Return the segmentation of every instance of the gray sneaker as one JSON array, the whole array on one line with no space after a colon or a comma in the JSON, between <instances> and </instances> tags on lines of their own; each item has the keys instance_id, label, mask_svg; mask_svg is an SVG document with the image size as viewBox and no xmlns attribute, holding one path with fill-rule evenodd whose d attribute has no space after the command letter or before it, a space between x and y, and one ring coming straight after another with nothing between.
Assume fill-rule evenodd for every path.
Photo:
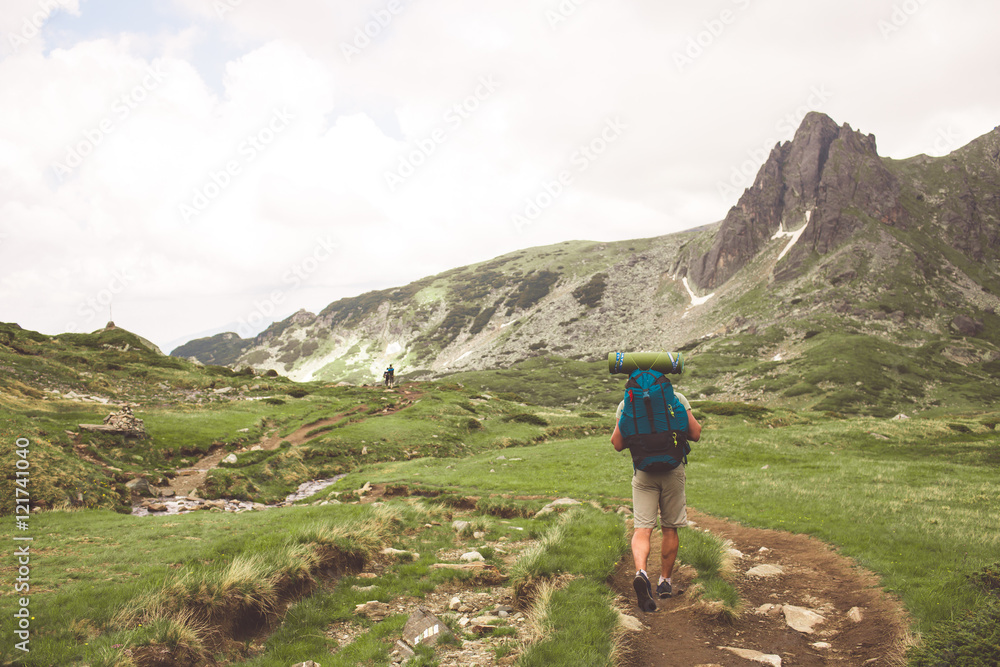
<instances>
[{"instance_id":1,"label":"gray sneaker","mask_svg":"<svg viewBox=\"0 0 1000 667\"><path fill-rule=\"evenodd\" d=\"M641 572L634 577L633 586L637 595L638 607L645 612L651 612L656 611L657 606L653 598L651 585L647 577Z\"/></svg>"},{"instance_id":2,"label":"gray sneaker","mask_svg":"<svg viewBox=\"0 0 1000 667\"><path fill-rule=\"evenodd\" d=\"M663 599L672 597L672 590L671 586L668 582L664 581L659 583L656 590L659 598Z\"/></svg>"}]
</instances>

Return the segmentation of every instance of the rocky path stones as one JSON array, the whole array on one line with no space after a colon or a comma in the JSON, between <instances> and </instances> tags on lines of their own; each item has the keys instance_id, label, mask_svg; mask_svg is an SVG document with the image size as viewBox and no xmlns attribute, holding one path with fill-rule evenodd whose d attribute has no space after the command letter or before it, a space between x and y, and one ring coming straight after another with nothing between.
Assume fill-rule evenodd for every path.
<instances>
[{"instance_id":1,"label":"rocky path stones","mask_svg":"<svg viewBox=\"0 0 1000 667\"><path fill-rule=\"evenodd\" d=\"M908 624L901 604L881 590L877 578L819 541L806 536L749 528L701 514L689 508L689 517L701 528L731 542L728 553L733 560L732 580L745 604L739 617L732 624L719 619L712 607L684 595L660 602L656 613L641 613L636 606L631 584L635 572L628 556L615 574L614 587L628 614L639 618L645 629L630 634L626 664L639 666L671 664L732 666L761 664L787 667L791 665L890 665L902 652ZM682 569L682 588L690 586L693 571ZM649 562L659 561L657 539Z\"/></svg>"}]
</instances>

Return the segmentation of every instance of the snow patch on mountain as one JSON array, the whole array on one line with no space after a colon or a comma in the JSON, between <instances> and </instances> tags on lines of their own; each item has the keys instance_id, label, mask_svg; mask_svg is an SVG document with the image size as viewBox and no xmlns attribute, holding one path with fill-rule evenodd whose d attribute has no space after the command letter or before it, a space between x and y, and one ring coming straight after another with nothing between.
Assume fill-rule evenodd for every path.
<instances>
[{"instance_id":1,"label":"snow patch on mountain","mask_svg":"<svg viewBox=\"0 0 1000 667\"><path fill-rule=\"evenodd\" d=\"M702 297L697 297L691 289L687 277L684 277L682 281L684 286L690 297L691 301L689 308L693 308L702 305L715 296L715 292Z\"/></svg>"},{"instance_id":2,"label":"snow patch on mountain","mask_svg":"<svg viewBox=\"0 0 1000 667\"><path fill-rule=\"evenodd\" d=\"M780 238L789 238L789 241L778 257L776 263L784 257L799 239L811 220L812 211L808 210L805 215L806 220L800 229L790 232L784 230L783 222L771 240L776 240Z\"/></svg>"}]
</instances>

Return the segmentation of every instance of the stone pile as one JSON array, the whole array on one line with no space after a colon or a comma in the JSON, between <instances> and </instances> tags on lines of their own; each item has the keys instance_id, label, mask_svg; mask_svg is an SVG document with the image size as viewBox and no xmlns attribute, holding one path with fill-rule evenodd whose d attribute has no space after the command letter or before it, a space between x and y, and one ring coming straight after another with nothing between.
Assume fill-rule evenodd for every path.
<instances>
[{"instance_id":1,"label":"stone pile","mask_svg":"<svg viewBox=\"0 0 1000 667\"><path fill-rule=\"evenodd\" d=\"M122 407L119 412L110 414L103 420L103 424L111 427L117 430L126 431L145 434L144 421L134 416L130 407L126 405Z\"/></svg>"},{"instance_id":2,"label":"stone pile","mask_svg":"<svg viewBox=\"0 0 1000 667\"><path fill-rule=\"evenodd\" d=\"M123 434L131 436L146 437L146 432L143 420L134 416L130 407L126 405L122 407L120 411L109 415L104 419L102 424L79 424L80 429L93 432L101 432Z\"/></svg>"},{"instance_id":3,"label":"stone pile","mask_svg":"<svg viewBox=\"0 0 1000 667\"><path fill-rule=\"evenodd\" d=\"M226 499L207 500L189 496L146 498L132 508L132 516L165 515L179 514L202 510L212 510L238 513L243 512L268 509L272 506L246 501Z\"/></svg>"}]
</instances>

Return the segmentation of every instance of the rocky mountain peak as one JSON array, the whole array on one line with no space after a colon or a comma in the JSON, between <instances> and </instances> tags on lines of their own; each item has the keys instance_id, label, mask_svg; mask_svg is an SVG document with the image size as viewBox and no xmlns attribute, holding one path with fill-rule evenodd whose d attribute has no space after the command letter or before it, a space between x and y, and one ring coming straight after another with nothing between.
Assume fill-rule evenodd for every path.
<instances>
[{"instance_id":1,"label":"rocky mountain peak","mask_svg":"<svg viewBox=\"0 0 1000 667\"><path fill-rule=\"evenodd\" d=\"M878 156L875 137L852 129L848 124L839 126L826 114L812 112L804 118L792 140L775 146L751 187L747 189L722 223L714 244L704 255L690 258L687 275L702 289L711 290L724 283L757 254L777 233L803 230L795 251L789 258L788 263L794 267L804 254L814 251L824 254L850 236L859 224L854 215L844 210L859 211L889 224L897 222L902 211L899 205L899 187Z\"/></svg>"}]
</instances>

